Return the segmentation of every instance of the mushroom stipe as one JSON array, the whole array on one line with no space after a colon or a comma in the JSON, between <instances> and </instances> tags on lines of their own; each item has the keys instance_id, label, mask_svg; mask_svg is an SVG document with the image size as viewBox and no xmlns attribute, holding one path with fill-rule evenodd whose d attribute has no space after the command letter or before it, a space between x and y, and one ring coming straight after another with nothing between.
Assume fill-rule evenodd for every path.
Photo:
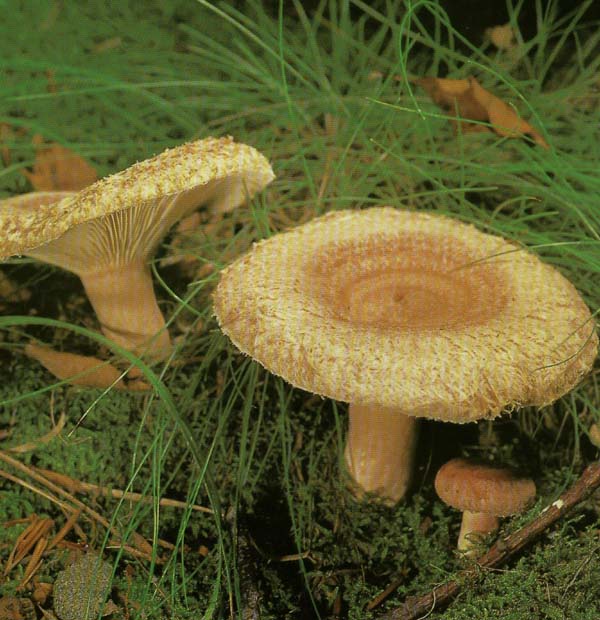
<instances>
[{"instance_id":1,"label":"mushroom stipe","mask_svg":"<svg viewBox=\"0 0 600 620\"><path fill-rule=\"evenodd\" d=\"M372 491L392 503L402 498L409 485L417 433L415 418L424 417L444 421L465 422L494 417L507 410L527 405L547 405L572 389L589 370L599 347L587 306L565 277L524 248L446 216L386 208L334 212L255 244L251 251L224 269L214 296L214 310L222 330L240 350L295 386L320 395L351 403L349 439L345 450L347 466L357 488Z\"/></svg>"}]
</instances>

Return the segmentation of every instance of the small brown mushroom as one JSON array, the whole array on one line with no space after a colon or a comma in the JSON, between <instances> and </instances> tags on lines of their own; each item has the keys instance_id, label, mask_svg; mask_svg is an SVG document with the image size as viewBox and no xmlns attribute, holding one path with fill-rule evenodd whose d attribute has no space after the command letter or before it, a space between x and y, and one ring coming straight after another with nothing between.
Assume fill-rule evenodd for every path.
<instances>
[{"instance_id":1,"label":"small brown mushroom","mask_svg":"<svg viewBox=\"0 0 600 620\"><path fill-rule=\"evenodd\" d=\"M293 385L314 393L350 403L349 435L346 450L346 465L358 487L397 502L409 487L417 434L416 417L463 423L496 416L509 407L549 404L574 387L589 370L597 353L598 343L589 310L573 286L557 271L523 248L446 216L386 208L334 212L255 244L252 250L223 270L214 297L214 310L221 328L238 348Z\"/></svg>"},{"instance_id":2,"label":"small brown mushroom","mask_svg":"<svg viewBox=\"0 0 600 620\"><path fill-rule=\"evenodd\" d=\"M483 539L496 531L499 527L499 517L511 516L523 512L536 497L536 484L529 478L518 477L510 470L473 462L460 458L455 458L443 465L438 472L435 481L435 488L438 495L445 503L463 512L462 522L457 546L458 550L470 557L477 556Z\"/></svg>"},{"instance_id":3,"label":"small brown mushroom","mask_svg":"<svg viewBox=\"0 0 600 620\"><path fill-rule=\"evenodd\" d=\"M220 212L232 209L261 189L275 177L265 157L252 147L234 142L231 138L207 138L168 150L151 159L140 162L117 174L105 178L78 192L52 204L37 204L31 209L26 197L6 200L0 203L0 259L17 254L25 254L74 272L80 277L105 334L123 347L161 360L170 352L171 344L163 316L156 301L148 262L163 237L174 223L201 205Z\"/></svg>"}]
</instances>

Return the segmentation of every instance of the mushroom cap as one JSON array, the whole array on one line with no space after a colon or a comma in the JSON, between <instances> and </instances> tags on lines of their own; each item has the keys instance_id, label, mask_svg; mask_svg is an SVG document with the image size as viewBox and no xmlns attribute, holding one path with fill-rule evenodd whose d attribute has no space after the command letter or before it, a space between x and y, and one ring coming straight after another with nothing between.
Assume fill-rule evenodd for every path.
<instances>
[{"instance_id":1,"label":"mushroom cap","mask_svg":"<svg viewBox=\"0 0 600 620\"><path fill-rule=\"evenodd\" d=\"M234 142L231 137L217 138L210 137L169 149L150 159L139 162L119 173L104 178L55 204L43 205L36 209L17 209L15 204L0 203L0 229L4 232L0 241L0 259L17 254L29 254L35 249L62 236L68 231L88 222L102 221L127 230L124 239L127 244L145 234L148 238L138 245L148 251L152 251L164 233L176 220L202 204L207 204L215 211L231 210L268 184L275 176L265 157L251 146ZM109 233L107 238L100 241L115 246L116 235ZM54 249L50 261L62 265ZM44 249L37 251L38 258L44 259ZM129 221L135 219L137 230L129 231L134 225ZM80 238L84 246L89 245L88 239Z\"/></svg>"},{"instance_id":2,"label":"mushroom cap","mask_svg":"<svg viewBox=\"0 0 600 620\"><path fill-rule=\"evenodd\" d=\"M295 386L317 394L352 403L398 408L408 415L460 422L495 416L508 407L548 404L574 387L591 366L599 344L587 307L573 286L560 273L523 248L446 216L385 208L331 212L304 225L255 244L250 252L224 269L214 296L214 309L221 328L239 349Z\"/></svg>"},{"instance_id":3,"label":"mushroom cap","mask_svg":"<svg viewBox=\"0 0 600 620\"><path fill-rule=\"evenodd\" d=\"M530 479L517 476L510 470L472 462L462 458L455 458L443 465L437 473L435 481L435 488L438 495L445 503L461 511L465 511L491 514L498 517L514 515L522 512L534 500L536 493L535 483Z\"/></svg>"},{"instance_id":4,"label":"mushroom cap","mask_svg":"<svg viewBox=\"0 0 600 620\"><path fill-rule=\"evenodd\" d=\"M34 218L36 209L40 209L59 202L65 198L75 195L76 192L69 190L47 190L43 191L36 191L13 196L0 200L0 216L5 221L9 221L10 218L23 218L24 214L28 214L30 218Z\"/></svg>"}]
</instances>

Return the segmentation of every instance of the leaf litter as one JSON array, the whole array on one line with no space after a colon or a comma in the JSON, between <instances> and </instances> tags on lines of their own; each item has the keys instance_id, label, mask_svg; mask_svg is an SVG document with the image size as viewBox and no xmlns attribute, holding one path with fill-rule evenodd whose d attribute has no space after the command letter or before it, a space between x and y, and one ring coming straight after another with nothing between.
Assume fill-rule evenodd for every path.
<instances>
[{"instance_id":1,"label":"leaf litter","mask_svg":"<svg viewBox=\"0 0 600 620\"><path fill-rule=\"evenodd\" d=\"M35 191L78 191L95 182L98 178L95 168L79 155L59 144L55 143L45 144L42 135L36 134L31 141L37 150L32 170L21 170L22 174L28 179Z\"/></svg>"},{"instance_id":2,"label":"leaf litter","mask_svg":"<svg viewBox=\"0 0 600 620\"><path fill-rule=\"evenodd\" d=\"M545 149L549 149L549 145L540 133L530 124L518 115L516 110L501 99L482 87L476 78L470 76L465 79L452 79L432 77L415 78L413 81L424 89L435 103L451 116L455 116L457 120L452 120L455 127L464 133L475 132L494 132L502 137L515 138L526 136L530 137L535 143Z\"/></svg>"}]
</instances>

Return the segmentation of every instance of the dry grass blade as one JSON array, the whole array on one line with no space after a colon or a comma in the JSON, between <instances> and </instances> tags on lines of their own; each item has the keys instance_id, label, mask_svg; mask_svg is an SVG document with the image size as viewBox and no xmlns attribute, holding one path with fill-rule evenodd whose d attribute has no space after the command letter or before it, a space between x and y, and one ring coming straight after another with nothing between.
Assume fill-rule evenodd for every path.
<instances>
[{"instance_id":1,"label":"dry grass blade","mask_svg":"<svg viewBox=\"0 0 600 620\"><path fill-rule=\"evenodd\" d=\"M47 550L51 550L53 548L65 538L65 537L74 527L81 514L81 509L75 511L70 515L65 523L61 528L57 534L51 539L47 546Z\"/></svg>"},{"instance_id":2,"label":"dry grass blade","mask_svg":"<svg viewBox=\"0 0 600 620\"><path fill-rule=\"evenodd\" d=\"M57 472L46 469L36 468L35 469L50 480L66 488L72 493L78 492L98 495L140 503L153 504L154 498L140 493L124 491L90 483L83 482ZM158 502L160 506L184 509L190 508L191 510L208 514L214 514L213 510L207 507L195 504L191 505L187 502L165 498L160 498Z\"/></svg>"},{"instance_id":3,"label":"dry grass blade","mask_svg":"<svg viewBox=\"0 0 600 620\"><path fill-rule=\"evenodd\" d=\"M61 509L66 511L70 514L73 509L69 504L57 498L51 494L37 487L26 481L0 469L0 476L31 491L36 494L61 507ZM25 519L18 519L4 524L4 527L8 527L22 522L27 522L29 518Z\"/></svg>"},{"instance_id":4,"label":"dry grass blade","mask_svg":"<svg viewBox=\"0 0 600 620\"><path fill-rule=\"evenodd\" d=\"M58 435L60 434L66 422L66 414L62 412L55 426L46 434L34 441L25 443L18 446L7 448L7 452L16 453L20 454L21 453L30 452L35 450L40 446L48 443Z\"/></svg>"},{"instance_id":5,"label":"dry grass blade","mask_svg":"<svg viewBox=\"0 0 600 620\"><path fill-rule=\"evenodd\" d=\"M24 587L29 582L39 569L42 563L42 558L48 546L48 537L43 536L38 539L30 559L25 569L23 577L19 583L19 587Z\"/></svg>"},{"instance_id":6,"label":"dry grass blade","mask_svg":"<svg viewBox=\"0 0 600 620\"><path fill-rule=\"evenodd\" d=\"M35 515L32 515L31 522L29 526L20 534L15 543L7 561L4 571L4 576L7 576L13 568L17 565L28 555L53 527L54 523L52 519L41 519Z\"/></svg>"},{"instance_id":7,"label":"dry grass blade","mask_svg":"<svg viewBox=\"0 0 600 620\"><path fill-rule=\"evenodd\" d=\"M58 495L67 499L72 504L78 507L83 512L108 530L121 542L122 536L118 529L99 513L88 506L32 468L27 466L15 459L5 452L0 451L0 460L29 476ZM133 542L138 548L142 548L140 551L148 561L152 560L153 549L142 536L133 531L130 535ZM170 543L159 538L156 544L169 548ZM147 552L150 547L151 553ZM159 561L155 557L154 561Z\"/></svg>"}]
</instances>

